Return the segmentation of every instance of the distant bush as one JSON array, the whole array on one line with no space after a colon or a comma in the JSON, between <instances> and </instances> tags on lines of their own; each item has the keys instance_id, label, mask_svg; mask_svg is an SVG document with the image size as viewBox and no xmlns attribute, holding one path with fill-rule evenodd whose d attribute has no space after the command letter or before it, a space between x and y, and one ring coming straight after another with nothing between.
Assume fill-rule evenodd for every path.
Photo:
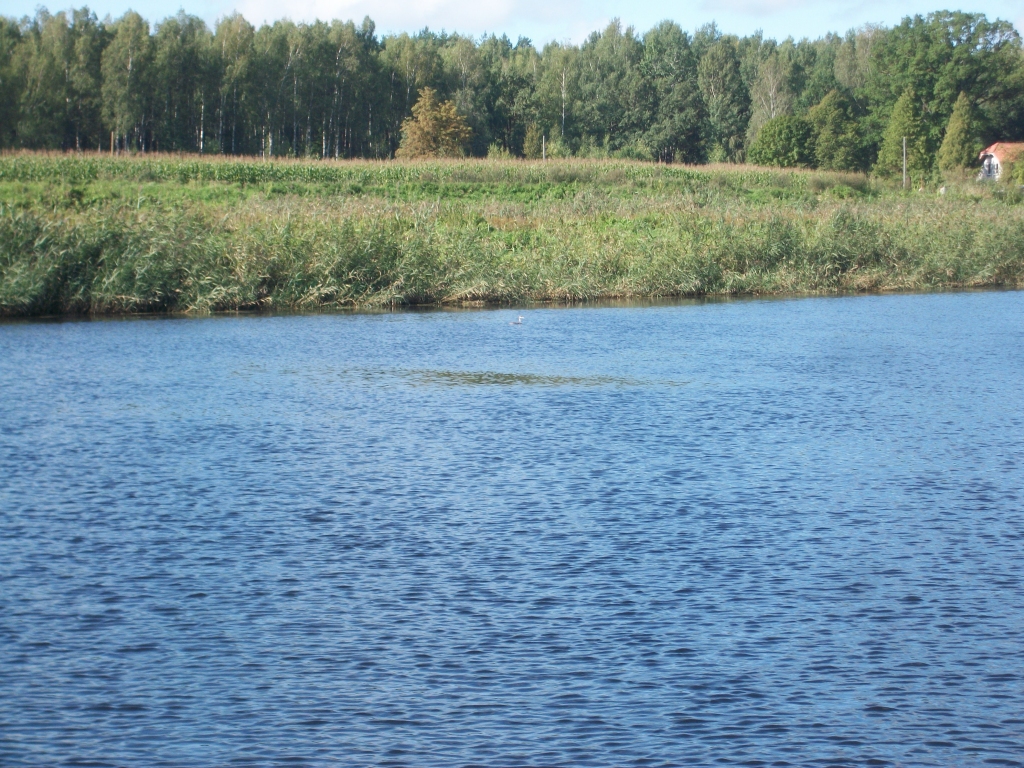
<instances>
[{"instance_id":1,"label":"distant bush","mask_svg":"<svg viewBox=\"0 0 1024 768\"><path fill-rule=\"evenodd\" d=\"M539 159L546 154L545 139L543 131L540 126L536 123L531 122L527 128L524 140L523 151L524 156L528 159Z\"/></svg>"},{"instance_id":2,"label":"distant bush","mask_svg":"<svg viewBox=\"0 0 1024 768\"><path fill-rule=\"evenodd\" d=\"M512 155L507 148L496 142L492 142L488 147L487 158L491 160L508 160L512 158Z\"/></svg>"},{"instance_id":3,"label":"distant bush","mask_svg":"<svg viewBox=\"0 0 1024 768\"><path fill-rule=\"evenodd\" d=\"M794 116L780 116L766 122L761 129L756 140L747 152L747 157L750 162L760 165L787 167L806 167L812 163L812 126L805 118Z\"/></svg>"},{"instance_id":4,"label":"distant bush","mask_svg":"<svg viewBox=\"0 0 1024 768\"><path fill-rule=\"evenodd\" d=\"M611 153L611 157L619 159L640 160L644 160L649 161L654 159L654 153L648 145L641 140L629 143Z\"/></svg>"}]
</instances>

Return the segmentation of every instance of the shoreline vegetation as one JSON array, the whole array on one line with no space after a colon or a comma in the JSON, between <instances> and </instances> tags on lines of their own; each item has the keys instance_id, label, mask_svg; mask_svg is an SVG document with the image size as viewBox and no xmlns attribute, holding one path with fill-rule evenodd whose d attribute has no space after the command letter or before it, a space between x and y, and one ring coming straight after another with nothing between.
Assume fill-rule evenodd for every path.
<instances>
[{"instance_id":1,"label":"shoreline vegetation","mask_svg":"<svg viewBox=\"0 0 1024 768\"><path fill-rule=\"evenodd\" d=\"M965 173L960 181L906 191L891 182L855 173L780 169L738 165L680 166L621 160L270 161L174 155L118 156L25 152L0 155L0 317L268 310L310 310L378 306L567 303L606 299L899 291L1024 286L1024 206L1020 190L1010 184L977 184Z\"/></svg>"}]
</instances>

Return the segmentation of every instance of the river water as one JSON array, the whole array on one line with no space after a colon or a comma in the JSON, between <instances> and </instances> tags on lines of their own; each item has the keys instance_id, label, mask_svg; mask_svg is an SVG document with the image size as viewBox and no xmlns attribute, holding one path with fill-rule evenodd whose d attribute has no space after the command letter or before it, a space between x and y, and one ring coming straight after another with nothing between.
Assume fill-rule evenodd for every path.
<instances>
[{"instance_id":1,"label":"river water","mask_svg":"<svg viewBox=\"0 0 1024 768\"><path fill-rule=\"evenodd\" d=\"M4 765L422 765L426 766L831 765L1024 765L1024 292L996 292L547 309L484 311L0 324L0 763Z\"/></svg>"}]
</instances>

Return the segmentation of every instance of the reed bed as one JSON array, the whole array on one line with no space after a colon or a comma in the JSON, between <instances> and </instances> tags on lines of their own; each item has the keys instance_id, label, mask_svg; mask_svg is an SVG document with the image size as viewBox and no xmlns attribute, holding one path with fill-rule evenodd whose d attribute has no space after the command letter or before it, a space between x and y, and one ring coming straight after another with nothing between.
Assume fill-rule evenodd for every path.
<instances>
[{"instance_id":1,"label":"reed bed","mask_svg":"<svg viewBox=\"0 0 1024 768\"><path fill-rule=\"evenodd\" d=\"M156 312L206 312L269 309L305 310L404 304L574 302L602 298L940 289L1024 285L1024 206L1013 189L960 183L941 196L935 190L905 193L858 175L771 170L740 166L681 167L614 161L469 161L402 163L227 160L185 157L122 158L28 154L0 155L0 313L6 316Z\"/></svg>"}]
</instances>

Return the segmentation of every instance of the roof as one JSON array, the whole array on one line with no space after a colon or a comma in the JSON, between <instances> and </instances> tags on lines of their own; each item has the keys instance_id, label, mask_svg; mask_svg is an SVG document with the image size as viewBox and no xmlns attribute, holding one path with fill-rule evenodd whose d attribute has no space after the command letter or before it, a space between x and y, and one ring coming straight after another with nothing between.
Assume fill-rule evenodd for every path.
<instances>
[{"instance_id":1,"label":"roof","mask_svg":"<svg viewBox=\"0 0 1024 768\"><path fill-rule=\"evenodd\" d=\"M1024 155L1024 142L997 142L982 151L979 155L979 160L983 158L987 155L992 155L996 157L1001 164L1007 162L1013 162Z\"/></svg>"}]
</instances>

